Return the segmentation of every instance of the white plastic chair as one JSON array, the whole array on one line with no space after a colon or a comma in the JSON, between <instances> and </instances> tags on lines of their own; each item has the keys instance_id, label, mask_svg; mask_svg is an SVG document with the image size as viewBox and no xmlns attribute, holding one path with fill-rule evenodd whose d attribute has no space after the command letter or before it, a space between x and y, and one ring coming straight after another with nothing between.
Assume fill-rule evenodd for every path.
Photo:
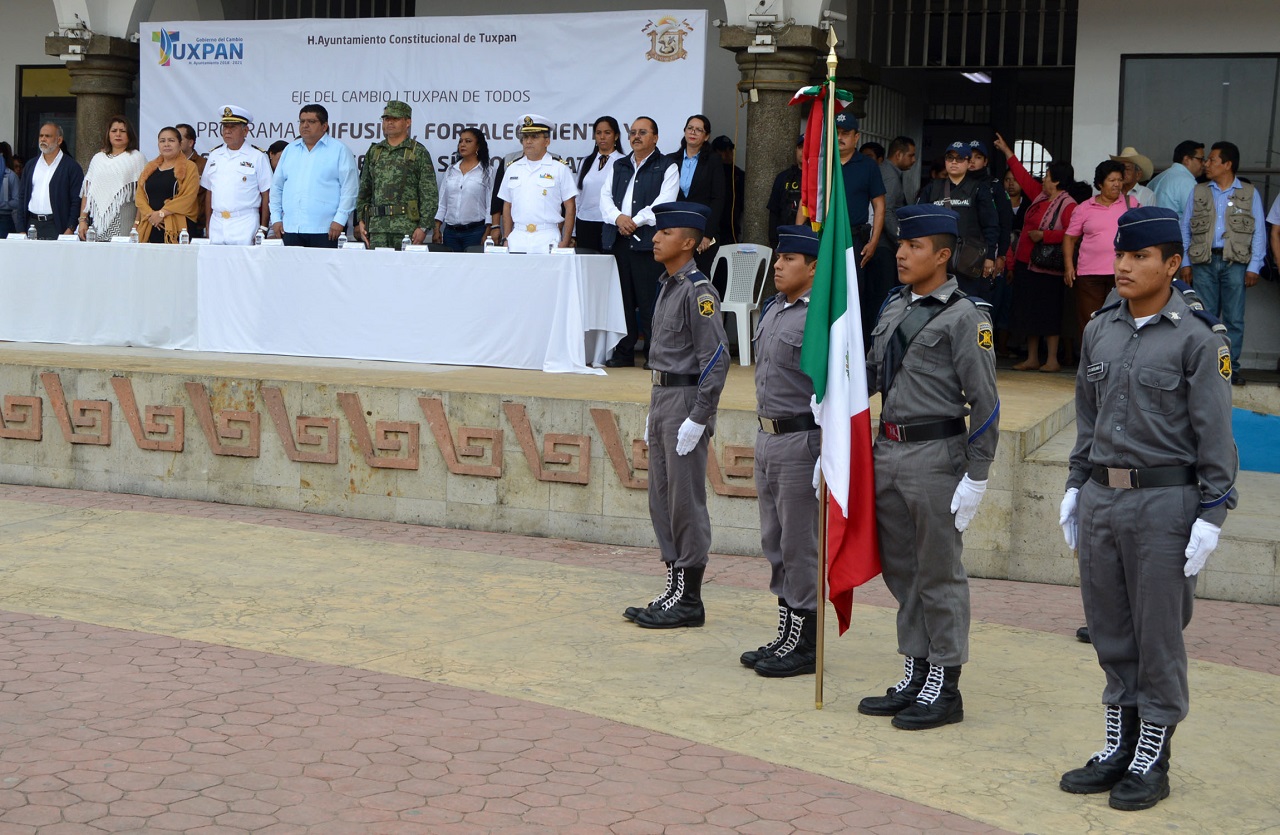
<instances>
[{"instance_id":1,"label":"white plastic chair","mask_svg":"<svg viewBox=\"0 0 1280 835\"><path fill-rule=\"evenodd\" d=\"M767 246L752 244L731 244L720 246L711 268L711 276L715 276L719 265L723 261L727 263L728 273L725 295L721 305L723 311L734 315L737 327L738 343L741 366L751 366L751 341L754 323L754 314L758 309L767 271L771 262L772 250Z\"/></svg>"}]
</instances>

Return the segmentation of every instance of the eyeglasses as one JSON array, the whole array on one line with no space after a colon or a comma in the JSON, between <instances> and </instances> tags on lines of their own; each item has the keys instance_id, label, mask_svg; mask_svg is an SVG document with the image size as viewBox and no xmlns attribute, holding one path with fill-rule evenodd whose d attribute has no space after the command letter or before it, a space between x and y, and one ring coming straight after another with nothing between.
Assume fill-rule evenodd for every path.
<instances>
[{"instance_id":1,"label":"eyeglasses","mask_svg":"<svg viewBox=\"0 0 1280 835\"><path fill-rule=\"evenodd\" d=\"M695 126L688 126L684 129L687 134L689 132L703 134L708 133L705 129Z\"/></svg>"},{"instance_id":2,"label":"eyeglasses","mask_svg":"<svg viewBox=\"0 0 1280 835\"><path fill-rule=\"evenodd\" d=\"M1206 161L1206 157L1202 156L1192 157L1192 160L1203 163Z\"/></svg>"},{"instance_id":3,"label":"eyeglasses","mask_svg":"<svg viewBox=\"0 0 1280 835\"><path fill-rule=\"evenodd\" d=\"M649 135L651 131L644 129L638 129L629 131L628 136L633 137L641 137Z\"/></svg>"},{"instance_id":4,"label":"eyeglasses","mask_svg":"<svg viewBox=\"0 0 1280 835\"><path fill-rule=\"evenodd\" d=\"M944 157L944 162L957 162L966 161L966 158L959 155L953 154L949 154Z\"/></svg>"},{"instance_id":5,"label":"eyeglasses","mask_svg":"<svg viewBox=\"0 0 1280 835\"><path fill-rule=\"evenodd\" d=\"M299 119L299 124L304 125L316 125L321 124L320 120L316 118L310 119Z\"/></svg>"}]
</instances>

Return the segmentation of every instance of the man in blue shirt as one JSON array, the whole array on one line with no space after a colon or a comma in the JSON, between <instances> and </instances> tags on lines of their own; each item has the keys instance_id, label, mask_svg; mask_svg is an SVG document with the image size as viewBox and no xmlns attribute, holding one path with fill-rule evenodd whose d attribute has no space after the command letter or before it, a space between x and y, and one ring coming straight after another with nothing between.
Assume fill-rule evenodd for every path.
<instances>
[{"instance_id":1,"label":"man in blue shirt","mask_svg":"<svg viewBox=\"0 0 1280 835\"><path fill-rule=\"evenodd\" d=\"M1203 144L1192 140L1184 140L1177 145L1173 152L1173 165L1150 181L1149 187L1156 196L1156 205L1175 211L1181 219L1188 200L1199 176L1203 173L1206 156Z\"/></svg>"},{"instance_id":2,"label":"man in blue shirt","mask_svg":"<svg viewBox=\"0 0 1280 835\"><path fill-rule=\"evenodd\" d=\"M1230 344L1232 385L1245 384L1238 365L1243 341L1245 289L1256 284L1265 256L1265 214L1260 194L1251 183L1242 183L1236 175L1241 154L1234 143L1223 141L1212 144L1205 166L1209 182L1196 185L1187 200L1180 221L1184 250L1184 264L1180 278L1194 286L1206 310L1219 318L1227 328Z\"/></svg>"},{"instance_id":3,"label":"man in blue shirt","mask_svg":"<svg viewBox=\"0 0 1280 835\"><path fill-rule=\"evenodd\" d=\"M271 235L283 238L286 246L336 247L338 238L345 229L356 202L358 187L358 172L353 155L343 144L328 136L328 116L326 108L315 104L303 106L299 118L299 139L291 143L281 155L274 174L270 197Z\"/></svg>"}]
</instances>

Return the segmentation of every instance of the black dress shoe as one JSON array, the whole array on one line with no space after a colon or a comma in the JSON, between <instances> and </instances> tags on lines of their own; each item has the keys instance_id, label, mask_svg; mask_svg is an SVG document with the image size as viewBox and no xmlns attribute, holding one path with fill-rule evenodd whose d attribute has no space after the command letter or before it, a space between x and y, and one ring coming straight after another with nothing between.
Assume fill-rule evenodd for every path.
<instances>
[{"instance_id":1,"label":"black dress shoe","mask_svg":"<svg viewBox=\"0 0 1280 835\"><path fill-rule=\"evenodd\" d=\"M1075 635L1080 642L1087 643L1091 643L1091 638L1088 626L1082 626L1077 629Z\"/></svg>"},{"instance_id":2,"label":"black dress shoe","mask_svg":"<svg viewBox=\"0 0 1280 835\"><path fill-rule=\"evenodd\" d=\"M634 358L620 358L616 356L606 359L604 366L610 368L634 367Z\"/></svg>"}]
</instances>

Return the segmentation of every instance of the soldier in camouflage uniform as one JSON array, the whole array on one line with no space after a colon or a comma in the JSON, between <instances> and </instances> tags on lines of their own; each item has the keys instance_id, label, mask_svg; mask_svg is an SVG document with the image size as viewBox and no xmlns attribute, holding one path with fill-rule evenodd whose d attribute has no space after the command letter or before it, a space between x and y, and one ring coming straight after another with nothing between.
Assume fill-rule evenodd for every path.
<instances>
[{"instance_id":1,"label":"soldier in camouflage uniform","mask_svg":"<svg viewBox=\"0 0 1280 835\"><path fill-rule=\"evenodd\" d=\"M413 244L424 243L437 208L437 183L428 149L410 136L412 109L405 102L391 101L385 106L382 118L385 139L370 146L361 169L357 200L356 236L372 248L400 248L404 236L409 235Z\"/></svg>"}]
</instances>

